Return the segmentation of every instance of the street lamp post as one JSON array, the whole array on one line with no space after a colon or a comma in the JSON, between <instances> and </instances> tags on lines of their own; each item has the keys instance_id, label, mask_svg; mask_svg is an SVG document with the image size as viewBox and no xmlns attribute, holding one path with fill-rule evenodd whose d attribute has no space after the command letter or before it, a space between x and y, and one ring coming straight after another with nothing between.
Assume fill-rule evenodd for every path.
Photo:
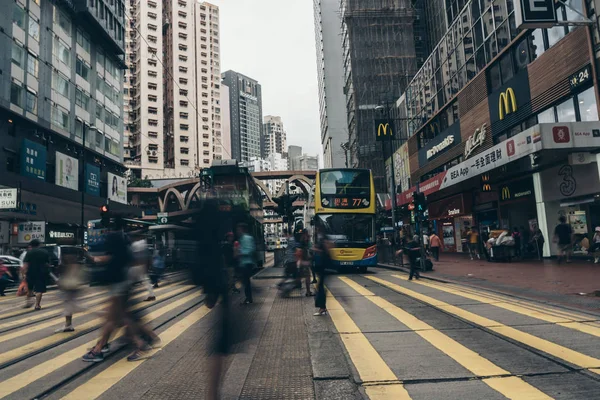
<instances>
[{"instance_id":1,"label":"street lamp post","mask_svg":"<svg viewBox=\"0 0 600 400\"><path fill-rule=\"evenodd\" d=\"M391 208L392 226L394 230L393 240L395 243L396 233L396 200L395 169L393 157L393 145L392 141L396 133L394 124L392 123L391 112L389 102L386 102L385 106L380 105L374 108L382 113L385 111L387 120L391 127L392 135L386 135L382 143L382 151L385 161L386 146L386 142L389 142L391 165L390 163L391 182L390 186L391 198Z\"/></svg>"}]
</instances>

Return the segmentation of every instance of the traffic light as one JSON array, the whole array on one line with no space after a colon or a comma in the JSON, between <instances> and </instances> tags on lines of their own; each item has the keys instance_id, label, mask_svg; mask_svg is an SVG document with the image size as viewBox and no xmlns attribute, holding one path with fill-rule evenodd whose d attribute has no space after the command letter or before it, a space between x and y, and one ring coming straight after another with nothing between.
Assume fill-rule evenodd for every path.
<instances>
[{"instance_id":1,"label":"traffic light","mask_svg":"<svg viewBox=\"0 0 600 400\"><path fill-rule=\"evenodd\" d=\"M481 191L484 192L491 192L492 190L490 182L490 178L489 174L484 174L482 175L481 176Z\"/></svg>"},{"instance_id":2,"label":"traffic light","mask_svg":"<svg viewBox=\"0 0 600 400\"><path fill-rule=\"evenodd\" d=\"M275 211L283 218L285 223L288 220L293 220L293 213L295 210L297 208L292 205L299 197L295 195L287 195L287 194L280 197L272 199L277 205Z\"/></svg>"},{"instance_id":3,"label":"traffic light","mask_svg":"<svg viewBox=\"0 0 600 400\"><path fill-rule=\"evenodd\" d=\"M101 223L104 227L108 227L110 224L109 206L105 204L100 207Z\"/></svg>"},{"instance_id":4,"label":"traffic light","mask_svg":"<svg viewBox=\"0 0 600 400\"><path fill-rule=\"evenodd\" d=\"M427 207L426 197L424 193L420 192L414 192L413 195L413 202L415 207L415 211L420 214L424 213Z\"/></svg>"}]
</instances>

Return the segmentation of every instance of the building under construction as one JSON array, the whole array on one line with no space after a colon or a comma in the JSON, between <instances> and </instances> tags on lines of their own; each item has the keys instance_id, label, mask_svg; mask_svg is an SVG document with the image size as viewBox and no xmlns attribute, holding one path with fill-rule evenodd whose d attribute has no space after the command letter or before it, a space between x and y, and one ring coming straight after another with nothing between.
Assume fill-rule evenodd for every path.
<instances>
[{"instance_id":1,"label":"building under construction","mask_svg":"<svg viewBox=\"0 0 600 400\"><path fill-rule=\"evenodd\" d=\"M344 90L346 98L351 164L356 167L373 169L377 191L386 191L384 159L381 143L375 142L375 118L381 118L381 110L375 109L379 104L392 106L404 91L417 69L414 26L418 12L411 0L340 0L340 8L342 20L342 40L345 82ZM386 149L386 155L391 150Z\"/></svg>"}]
</instances>

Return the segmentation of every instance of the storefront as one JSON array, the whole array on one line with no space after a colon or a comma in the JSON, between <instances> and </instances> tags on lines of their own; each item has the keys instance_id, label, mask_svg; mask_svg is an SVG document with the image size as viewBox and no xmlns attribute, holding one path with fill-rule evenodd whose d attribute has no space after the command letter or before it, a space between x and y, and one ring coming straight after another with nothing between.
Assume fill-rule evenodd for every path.
<instances>
[{"instance_id":1,"label":"storefront","mask_svg":"<svg viewBox=\"0 0 600 400\"><path fill-rule=\"evenodd\" d=\"M471 206L472 201L468 194L458 194L453 196L433 202L428 205L428 211L431 228L435 231L442 240L443 247L443 251L450 252L467 252L467 233L473 225L472 207Z\"/></svg>"},{"instance_id":2,"label":"storefront","mask_svg":"<svg viewBox=\"0 0 600 400\"><path fill-rule=\"evenodd\" d=\"M47 223L47 234L45 239L47 244L68 245L76 245L78 244L77 240L78 236L77 234L78 230L77 226L66 224L57 224Z\"/></svg>"},{"instance_id":3,"label":"storefront","mask_svg":"<svg viewBox=\"0 0 600 400\"><path fill-rule=\"evenodd\" d=\"M530 176L523 179L511 181L498 185L499 213L499 222L498 227L510 231L516 228L520 231L526 229L530 231L537 229L538 226L534 187L533 186L533 178Z\"/></svg>"}]
</instances>

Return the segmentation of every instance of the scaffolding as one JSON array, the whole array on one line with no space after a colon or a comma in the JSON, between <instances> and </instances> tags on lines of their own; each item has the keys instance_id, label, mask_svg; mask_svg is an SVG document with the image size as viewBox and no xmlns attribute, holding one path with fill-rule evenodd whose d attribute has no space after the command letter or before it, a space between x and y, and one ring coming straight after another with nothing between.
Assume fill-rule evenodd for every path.
<instances>
[{"instance_id":1,"label":"scaffolding","mask_svg":"<svg viewBox=\"0 0 600 400\"><path fill-rule=\"evenodd\" d=\"M351 164L356 167L369 168L373 171L378 192L385 189L385 176L384 155L380 145L375 143L374 129L374 120L377 116L375 106L387 103L394 103L404 91L417 70L417 63L415 51L415 35L413 29L417 13L411 0L341 0L342 32L342 40L344 56L345 90L347 105Z\"/></svg>"}]
</instances>

